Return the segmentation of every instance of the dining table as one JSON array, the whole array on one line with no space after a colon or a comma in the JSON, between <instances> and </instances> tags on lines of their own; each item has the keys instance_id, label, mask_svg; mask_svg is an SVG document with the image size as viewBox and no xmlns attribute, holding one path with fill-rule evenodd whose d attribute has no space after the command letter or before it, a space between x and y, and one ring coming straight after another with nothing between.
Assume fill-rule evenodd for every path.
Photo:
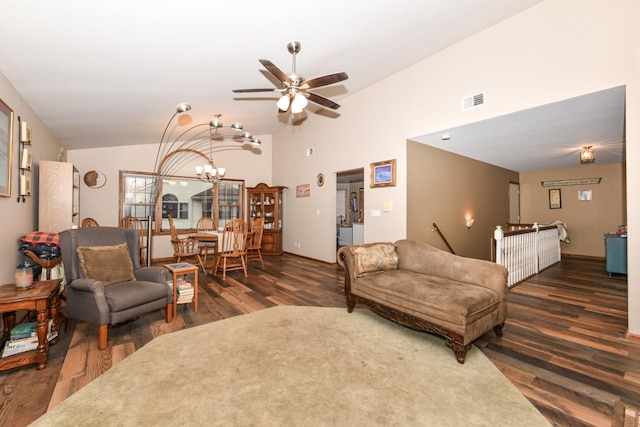
<instances>
[{"instance_id":1,"label":"dining table","mask_svg":"<svg viewBox=\"0 0 640 427\"><path fill-rule=\"evenodd\" d=\"M188 237L200 243L206 244L201 249L201 256L204 256L203 260L203 264L205 264L205 268L213 268L215 265L216 254L218 253L218 249L219 235L215 232L204 232L202 231L195 234L188 235L190 236ZM213 257L211 263L207 265L207 260L209 253L209 248L213 247Z\"/></svg>"}]
</instances>

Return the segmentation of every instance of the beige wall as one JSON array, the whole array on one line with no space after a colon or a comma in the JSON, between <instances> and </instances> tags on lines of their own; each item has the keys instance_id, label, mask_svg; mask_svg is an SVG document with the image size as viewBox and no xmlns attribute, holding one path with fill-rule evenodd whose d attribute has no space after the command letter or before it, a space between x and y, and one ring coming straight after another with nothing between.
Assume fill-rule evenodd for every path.
<instances>
[{"instance_id":1,"label":"beige wall","mask_svg":"<svg viewBox=\"0 0 640 427\"><path fill-rule=\"evenodd\" d=\"M624 174L624 164L598 165L594 164L575 168L522 173L520 177L521 206L522 222L528 223L532 222L547 223L557 220L563 220L567 225L571 243L562 245L562 254L568 254L599 257L605 257L603 237L604 233L616 231L618 226L626 223L626 214ZM541 181L565 180L602 177L600 184L588 185L556 186L561 192L561 209L549 209L549 189L541 185ZM592 201L578 201L578 190L592 190Z\"/></svg>"},{"instance_id":2,"label":"beige wall","mask_svg":"<svg viewBox=\"0 0 640 427\"><path fill-rule=\"evenodd\" d=\"M423 241L444 250L449 250L439 234L432 231L434 221L456 254L481 259L491 259L490 240L496 225L507 223L509 216L509 182L518 182L518 173L494 166L419 143L407 141L407 238ZM468 216L475 219L473 226L467 229L465 220Z\"/></svg>"},{"instance_id":3,"label":"beige wall","mask_svg":"<svg viewBox=\"0 0 640 427\"><path fill-rule=\"evenodd\" d=\"M38 187L37 183L39 176L38 161L43 160L56 160L60 147L57 141L28 104L4 76L0 72L0 97L14 112L14 123L13 156L11 168L11 197L5 198L0 198L0 210L2 214L0 229L0 284L13 283L14 271L15 267L26 258L18 252L19 237L37 229L38 217ZM17 203L18 185L18 158L17 151L19 146L18 139L18 116L30 125L32 132L32 145L29 147L33 155L32 188L32 197L25 197L25 202Z\"/></svg>"},{"instance_id":4,"label":"beige wall","mask_svg":"<svg viewBox=\"0 0 640 427\"><path fill-rule=\"evenodd\" d=\"M366 216L365 241L394 240L407 236L407 156L406 141L413 137L621 85L626 85L627 218L630 231L629 259L640 257L640 239L634 239L633 229L640 229L640 192L633 186L640 181L640 27L636 24L640 11L640 2L633 0L595 1L571 0L548 0L340 101L342 106L337 115L305 113L308 117L301 126L290 126L273 136L273 178L269 184L285 186L284 250L331 262L335 260L335 172L363 167L368 171L370 163L397 158L397 183L395 187L369 188L369 176L365 171L365 198L368 210L382 210L384 201L392 207L378 217ZM2 227L2 276L8 278L18 256L13 254L15 238L35 227L33 197L28 205L18 207L14 198L0 200L6 219ZM59 147L14 89L2 78L0 82L0 95L15 111L34 123L34 140L40 139L40 147L34 149L34 160L55 158ZM640 267L629 263L629 330L640 335ZM460 111L460 98L485 90L487 105L464 113ZM311 197L295 198L295 185L311 183ZM82 160L81 172L98 168L104 158ZM321 171L327 178L324 187L315 186L315 177ZM109 210L118 202L97 198ZM370 58L372 67L385 56L381 51L381 56ZM310 147L315 147L315 155L307 157L305 150ZM300 247L294 248L293 242L300 242Z\"/></svg>"},{"instance_id":5,"label":"beige wall","mask_svg":"<svg viewBox=\"0 0 640 427\"><path fill-rule=\"evenodd\" d=\"M382 209L385 199L392 204L392 211L365 218L365 241L386 241L407 237L407 160L406 141L413 137L562 100L621 85L627 88L626 118L627 196L630 260L640 257L640 239L633 240L633 230L640 227L640 193L632 184L640 181L640 29L636 21L640 13L640 2L633 0L598 1L566 0L548 0L348 97L340 101L342 106L337 117L310 113L302 125L289 127L274 135L273 183L294 188L298 184L312 183L311 198L288 198L285 208L284 250L327 261L335 261L335 246L331 231L334 226L335 198L335 172L363 167L368 170L370 163L395 158L398 163L397 186L384 188L369 188L369 178L365 172L365 197L367 209ZM631 262L629 270L630 331L640 334L640 270ZM460 112L460 98L485 90L487 102L483 107L465 112ZM319 171L327 176L326 184L319 188L313 184ZM314 146L316 155L307 158L305 149ZM385 56L370 58L372 67ZM294 248L293 242L301 242L301 248Z\"/></svg>"},{"instance_id":6,"label":"beige wall","mask_svg":"<svg viewBox=\"0 0 640 427\"><path fill-rule=\"evenodd\" d=\"M76 166L82 176L90 170L98 170L106 175L106 184L100 188L90 188L81 182L80 211L81 218L92 217L102 225L116 226L118 222L119 208L119 170L150 172L154 170L158 145L134 145L94 149L70 150L67 159ZM219 149L214 152L214 160L217 166L226 168L225 177L236 179L244 179L247 187L254 186L261 182L271 183L271 136L258 136L262 141L260 148L247 150L247 144L243 145L233 142L222 145L228 149ZM173 255L169 236L157 236L153 242L152 258L163 258ZM202 161L188 163L175 172L194 177L194 165Z\"/></svg>"}]
</instances>

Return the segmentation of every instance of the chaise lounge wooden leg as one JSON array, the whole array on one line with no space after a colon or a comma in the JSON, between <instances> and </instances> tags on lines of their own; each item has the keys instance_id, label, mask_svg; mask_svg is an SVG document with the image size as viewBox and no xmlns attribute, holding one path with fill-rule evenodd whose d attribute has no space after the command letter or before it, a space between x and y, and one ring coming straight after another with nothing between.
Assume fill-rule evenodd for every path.
<instances>
[{"instance_id":1,"label":"chaise lounge wooden leg","mask_svg":"<svg viewBox=\"0 0 640 427\"><path fill-rule=\"evenodd\" d=\"M108 332L108 325L104 324L106 325L99 325L98 330L98 340L99 338L98 346L99 350L103 350L107 348L107 344L108 338L107 336Z\"/></svg>"},{"instance_id":2,"label":"chaise lounge wooden leg","mask_svg":"<svg viewBox=\"0 0 640 427\"><path fill-rule=\"evenodd\" d=\"M498 325L495 325L493 329L495 333L498 338L502 338L503 334L504 323Z\"/></svg>"},{"instance_id":3,"label":"chaise lounge wooden leg","mask_svg":"<svg viewBox=\"0 0 640 427\"><path fill-rule=\"evenodd\" d=\"M462 345L449 338L445 338L445 342L447 346L452 349L456 356L457 361L461 364L464 364L467 351L470 347L470 345Z\"/></svg>"},{"instance_id":4,"label":"chaise lounge wooden leg","mask_svg":"<svg viewBox=\"0 0 640 427\"><path fill-rule=\"evenodd\" d=\"M355 298L349 293L347 293L346 296L346 302L348 313L354 312L352 311L354 310L356 303Z\"/></svg>"}]
</instances>

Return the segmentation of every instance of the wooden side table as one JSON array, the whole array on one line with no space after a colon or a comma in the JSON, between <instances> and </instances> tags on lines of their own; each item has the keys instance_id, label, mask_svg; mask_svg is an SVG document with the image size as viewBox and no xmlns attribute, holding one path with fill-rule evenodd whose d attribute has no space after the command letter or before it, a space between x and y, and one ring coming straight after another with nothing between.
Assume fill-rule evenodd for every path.
<instances>
[{"instance_id":1,"label":"wooden side table","mask_svg":"<svg viewBox=\"0 0 640 427\"><path fill-rule=\"evenodd\" d=\"M0 359L0 371L29 364L36 363L38 369L43 369L47 366L47 362L49 342L47 338L48 332L48 320L52 319L51 333L59 333L58 315L59 305L60 279L54 280L36 281L31 288L24 290L17 290L14 284L8 284L0 286L0 311L3 317L3 325L2 346L10 337L10 331L15 325L15 312L22 309L36 311L38 343L37 349L20 353ZM52 345L58 342L58 335L51 341Z\"/></svg>"},{"instance_id":2,"label":"wooden side table","mask_svg":"<svg viewBox=\"0 0 640 427\"><path fill-rule=\"evenodd\" d=\"M183 276L186 278L192 272L194 276L193 284L194 290L194 295L193 302L194 312L197 312L198 306L198 267L194 265L184 262L168 264L163 265L172 273L173 279L173 317L175 318L177 314L177 281L179 276Z\"/></svg>"}]
</instances>

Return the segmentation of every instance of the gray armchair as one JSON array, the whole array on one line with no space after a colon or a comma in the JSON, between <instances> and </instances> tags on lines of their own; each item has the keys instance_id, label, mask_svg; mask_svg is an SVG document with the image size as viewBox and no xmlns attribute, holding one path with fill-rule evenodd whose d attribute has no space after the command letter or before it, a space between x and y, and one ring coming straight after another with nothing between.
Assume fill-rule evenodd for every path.
<instances>
[{"instance_id":1,"label":"gray armchair","mask_svg":"<svg viewBox=\"0 0 640 427\"><path fill-rule=\"evenodd\" d=\"M167 282L171 278L168 271L161 267L140 267L140 233L134 229L111 227L90 227L65 230L59 236L66 281L66 313L69 323L71 319L98 324L99 349L106 349L108 325L117 324L158 309L164 309L166 323L171 322L173 295Z\"/></svg>"}]
</instances>

